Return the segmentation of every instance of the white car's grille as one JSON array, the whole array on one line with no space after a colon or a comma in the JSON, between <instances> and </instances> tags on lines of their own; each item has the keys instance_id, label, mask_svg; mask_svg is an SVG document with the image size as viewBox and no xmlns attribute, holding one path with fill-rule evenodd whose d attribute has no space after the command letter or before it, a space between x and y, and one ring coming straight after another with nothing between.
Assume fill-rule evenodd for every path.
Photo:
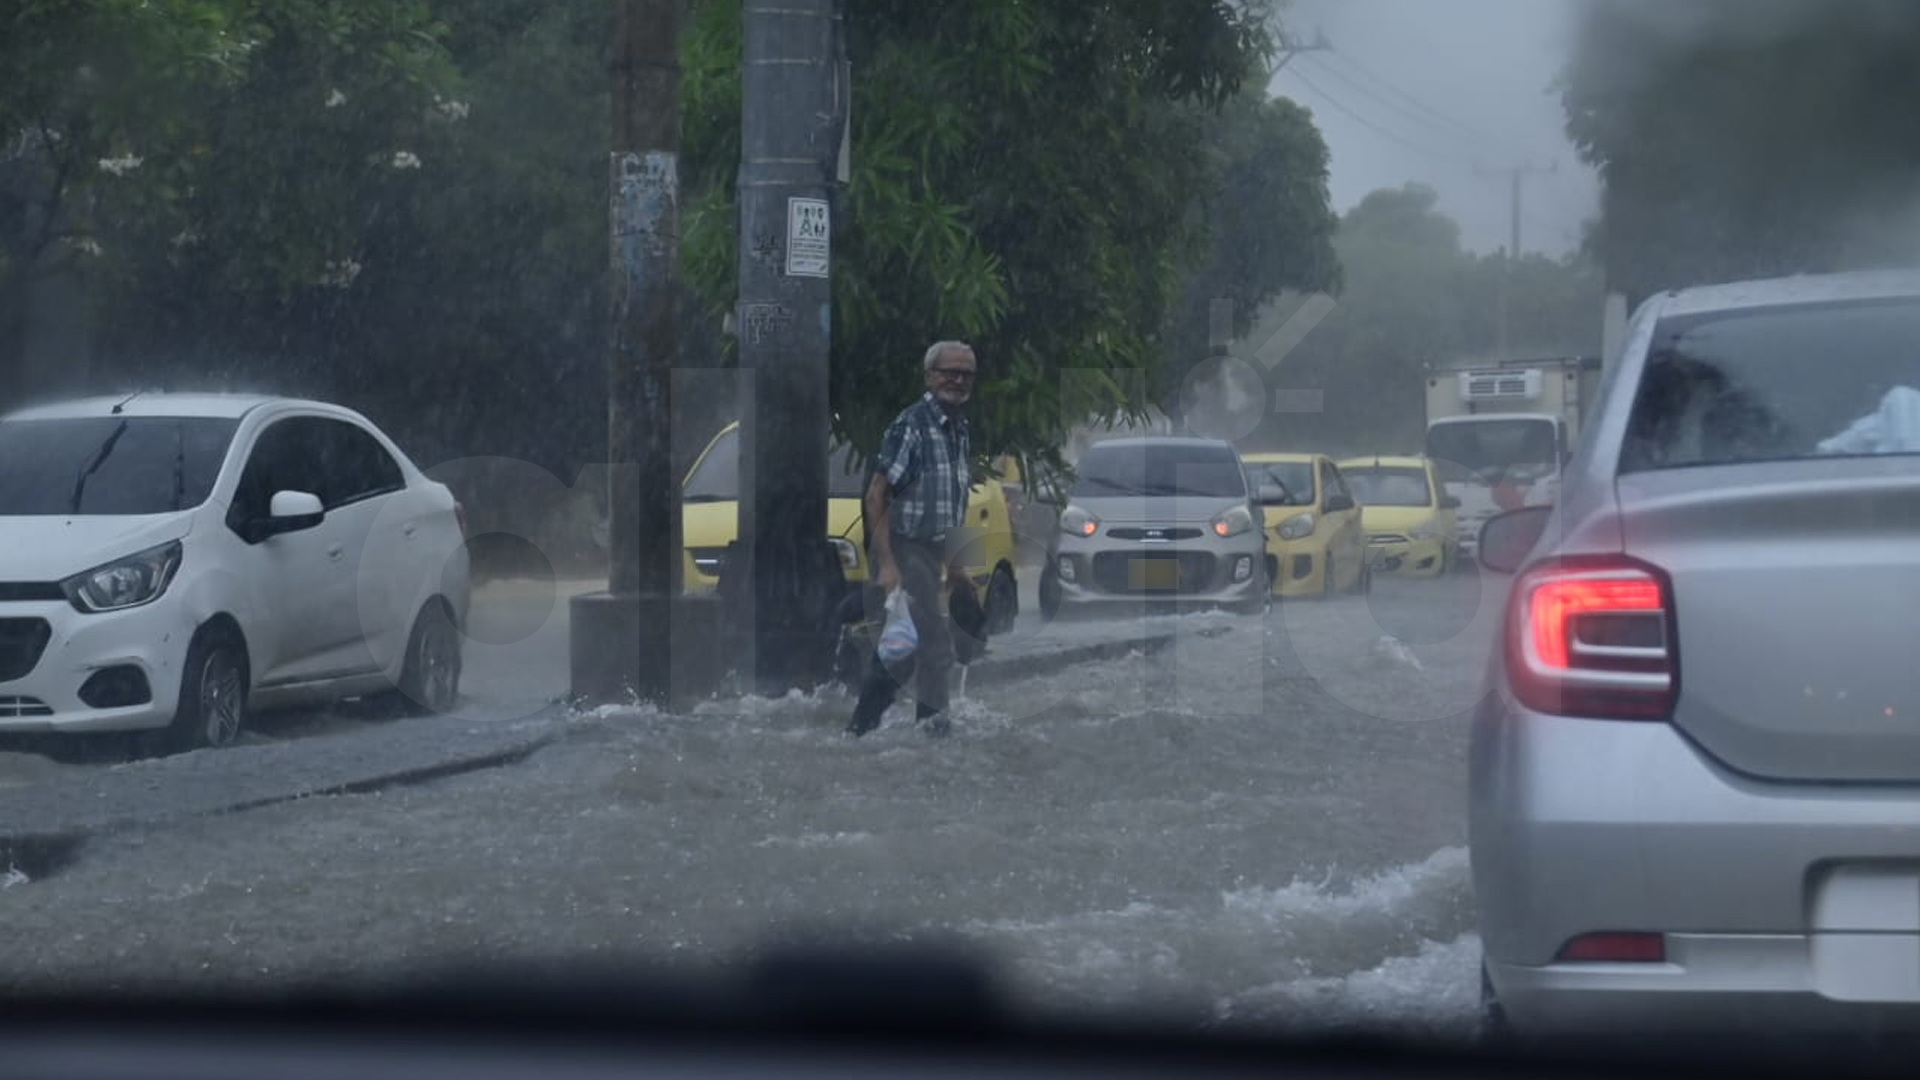
<instances>
[{"instance_id":1,"label":"white car's grille","mask_svg":"<svg viewBox=\"0 0 1920 1080\"><path fill-rule=\"evenodd\" d=\"M0 718L11 718L45 716L52 716L53 710L43 702L36 698L15 696L0 696Z\"/></svg>"}]
</instances>

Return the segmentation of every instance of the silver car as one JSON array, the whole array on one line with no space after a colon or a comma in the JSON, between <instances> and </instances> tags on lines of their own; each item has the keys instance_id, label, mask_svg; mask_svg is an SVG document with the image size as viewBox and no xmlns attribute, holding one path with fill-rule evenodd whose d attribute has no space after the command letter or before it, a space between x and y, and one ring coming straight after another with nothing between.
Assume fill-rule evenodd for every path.
<instances>
[{"instance_id":1,"label":"silver car","mask_svg":"<svg viewBox=\"0 0 1920 1080\"><path fill-rule=\"evenodd\" d=\"M1489 686L1472 727L1470 836L1489 1018L1521 1032L1682 1028L1746 1037L1771 1031L1913 1028L1920 1015L1920 274L1874 272L1745 283L1658 295L1639 308L1606 375L1557 507L1514 511L1491 520L1481 535L1481 565L1513 577Z\"/></svg>"},{"instance_id":2,"label":"silver car","mask_svg":"<svg viewBox=\"0 0 1920 1080\"><path fill-rule=\"evenodd\" d=\"M1261 507L1248 490L1241 459L1231 444L1217 440L1165 437L1113 439L1090 446L1076 465L1076 480L1054 534L1042 580L1042 612L1122 605L1223 605L1249 614L1266 610L1270 595L1264 555L1264 522Z\"/></svg>"}]
</instances>

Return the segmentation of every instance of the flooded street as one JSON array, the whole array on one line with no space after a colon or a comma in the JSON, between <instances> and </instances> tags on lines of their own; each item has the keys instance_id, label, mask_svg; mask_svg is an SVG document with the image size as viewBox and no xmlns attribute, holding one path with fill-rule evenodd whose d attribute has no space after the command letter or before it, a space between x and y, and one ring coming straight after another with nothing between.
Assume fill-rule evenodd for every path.
<instances>
[{"instance_id":1,"label":"flooded street","mask_svg":"<svg viewBox=\"0 0 1920 1080\"><path fill-rule=\"evenodd\" d=\"M794 935L850 942L959 939L992 967L1018 1002L1049 1008L1158 1011L1186 1023L1415 1025L1426 1032L1471 1033L1478 999L1466 850L1464 730L1497 602L1471 573L1440 581L1378 581L1374 595L1278 606L1263 619L1209 613L1165 620L1180 636L1152 653L968 689L949 739L926 736L907 704L867 739L842 734L852 701L839 693L713 703L685 716L613 708L577 715L566 737L519 763L392 790L313 798L90 840L47 875L0 887L0 914L16 942L7 990L210 984L311 985L428 974L439 963L511 963L561 957L724 963ZM541 695L531 674L565 652L536 634L522 650L548 650L519 673L498 709ZM1025 621L996 650L1102 629ZM475 664L475 694L513 669Z\"/></svg>"}]
</instances>

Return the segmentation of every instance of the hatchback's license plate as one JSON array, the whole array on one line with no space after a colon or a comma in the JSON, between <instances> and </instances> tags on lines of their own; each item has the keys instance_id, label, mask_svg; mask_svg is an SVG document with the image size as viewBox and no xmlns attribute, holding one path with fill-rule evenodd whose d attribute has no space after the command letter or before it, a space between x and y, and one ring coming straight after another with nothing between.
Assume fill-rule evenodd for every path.
<instances>
[{"instance_id":1,"label":"hatchback's license plate","mask_svg":"<svg viewBox=\"0 0 1920 1080\"><path fill-rule=\"evenodd\" d=\"M1138 590L1170 590L1178 588L1180 579L1180 567L1177 561L1163 559L1135 559L1130 566L1130 583L1132 588Z\"/></svg>"}]
</instances>

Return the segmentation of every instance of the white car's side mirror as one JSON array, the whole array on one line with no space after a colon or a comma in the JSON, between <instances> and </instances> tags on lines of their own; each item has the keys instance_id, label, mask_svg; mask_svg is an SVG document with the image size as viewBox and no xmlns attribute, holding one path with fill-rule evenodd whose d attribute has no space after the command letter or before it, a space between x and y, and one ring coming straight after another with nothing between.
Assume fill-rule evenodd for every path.
<instances>
[{"instance_id":1,"label":"white car's side mirror","mask_svg":"<svg viewBox=\"0 0 1920 1080\"><path fill-rule=\"evenodd\" d=\"M276 535L308 529L320 524L325 518L324 506L318 496L307 492L285 490L274 493L270 502L269 520L265 524L266 535Z\"/></svg>"}]
</instances>

